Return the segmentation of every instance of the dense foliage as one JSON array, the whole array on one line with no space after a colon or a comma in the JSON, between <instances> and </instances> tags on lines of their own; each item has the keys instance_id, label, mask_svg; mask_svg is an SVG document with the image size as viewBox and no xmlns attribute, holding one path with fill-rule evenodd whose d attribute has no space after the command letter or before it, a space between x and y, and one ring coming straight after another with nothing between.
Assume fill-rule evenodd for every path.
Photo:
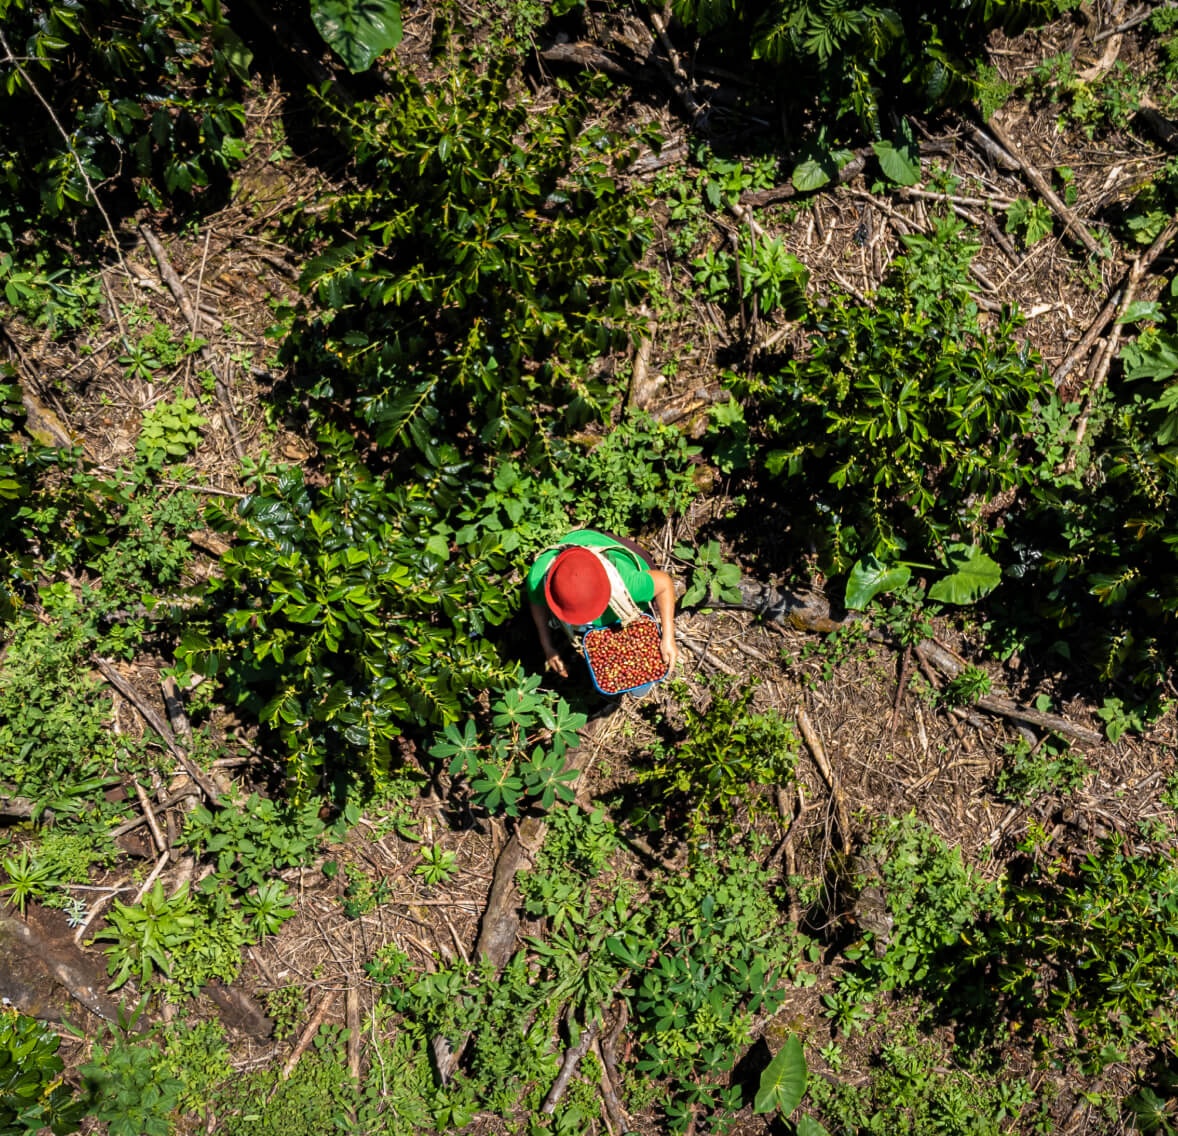
<instances>
[{"instance_id":1,"label":"dense foliage","mask_svg":"<svg viewBox=\"0 0 1178 1136\"><path fill-rule=\"evenodd\" d=\"M849 115L878 138L885 114L902 100L923 111L968 100L976 95L978 57L988 31L999 27L1012 36L1049 20L1073 5L1066 0L940 0L911 5L865 4L836 0L675 0L671 10L689 28L729 48L737 58L764 60L818 99L830 126Z\"/></svg>"}]
</instances>

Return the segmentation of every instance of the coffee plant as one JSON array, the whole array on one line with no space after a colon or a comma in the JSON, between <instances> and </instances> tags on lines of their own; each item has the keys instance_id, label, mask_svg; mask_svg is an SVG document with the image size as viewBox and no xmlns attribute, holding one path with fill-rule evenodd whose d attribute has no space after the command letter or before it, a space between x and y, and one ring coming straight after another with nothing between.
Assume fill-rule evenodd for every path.
<instances>
[{"instance_id":1,"label":"coffee plant","mask_svg":"<svg viewBox=\"0 0 1178 1136\"><path fill-rule=\"evenodd\" d=\"M878 137L884 111L904 102L922 111L974 98L980 84L975 68L984 58L980 49L989 31L999 28L1011 36L1050 20L1071 5L1065 0L974 0L964 4L946 0L927 0L913 5L854 4L824 0L674 0L672 11L682 23L747 68L750 56L767 67L766 77L785 74L819 103L829 123L848 119L861 130Z\"/></svg>"},{"instance_id":2,"label":"coffee plant","mask_svg":"<svg viewBox=\"0 0 1178 1136\"><path fill-rule=\"evenodd\" d=\"M806 484L807 496L794 501L796 522L821 544L823 560L834 571L846 571L858 557L872 555L887 563L908 555L946 557L949 543L963 538L987 551L996 548L1001 532L987 520L985 506L1003 492L1030 484L1040 464L1027 436L1039 405L1055 400L1052 386L1030 348L1017 342L1018 315L1004 310L992 332L980 329L973 309L913 293L918 262L906 259L876 306L862 306L837 291L826 305L813 305L804 323L811 342L807 355L789 360L777 373L728 380L733 389L749 398L766 448L763 467L771 476Z\"/></svg>"},{"instance_id":3,"label":"coffee plant","mask_svg":"<svg viewBox=\"0 0 1178 1136\"><path fill-rule=\"evenodd\" d=\"M346 406L383 449L413 450L434 464L447 436L484 452L528 446L530 456L548 459L547 440L552 433L602 417L614 396L594 360L626 340L631 303L643 289L644 274L635 266L643 246L643 226L615 177L614 164L624 159L623 141L586 122L587 100L569 95L540 111L512 90L510 65L500 61L481 75L460 68L452 77L425 84L398 74L386 100L347 104L329 90L318 93L318 116L351 154L353 178L364 188L329 199L324 227L338 238L303 273L303 288L321 304L322 313L295 330L285 356L305 378L316 407Z\"/></svg>"},{"instance_id":4,"label":"coffee plant","mask_svg":"<svg viewBox=\"0 0 1178 1136\"><path fill-rule=\"evenodd\" d=\"M88 214L93 206L92 189L108 202L119 189L134 188L142 199L158 208L166 195L198 192L245 156L241 139L245 118L236 87L247 75L252 55L226 21L218 0L156 0L149 4L126 0L106 0L80 5L58 0L43 5L7 0L0 10L3 27L0 69L0 179L27 224L40 216L66 219Z\"/></svg>"}]
</instances>

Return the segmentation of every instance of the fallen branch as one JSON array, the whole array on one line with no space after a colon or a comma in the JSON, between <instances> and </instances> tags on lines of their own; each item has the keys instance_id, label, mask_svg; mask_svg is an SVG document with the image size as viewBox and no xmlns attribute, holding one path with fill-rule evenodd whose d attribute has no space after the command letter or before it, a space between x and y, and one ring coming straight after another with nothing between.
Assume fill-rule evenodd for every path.
<instances>
[{"instance_id":1,"label":"fallen branch","mask_svg":"<svg viewBox=\"0 0 1178 1136\"><path fill-rule=\"evenodd\" d=\"M1089 745L1100 745L1104 740L1101 733L1073 722L1062 717L1019 706L1012 701L996 695L985 695L973 704L976 708L1016 721L1023 722L1067 736ZM918 643L915 650L931 664L951 678L956 676L962 669L961 664L942 648L928 640Z\"/></svg>"},{"instance_id":2,"label":"fallen branch","mask_svg":"<svg viewBox=\"0 0 1178 1136\"><path fill-rule=\"evenodd\" d=\"M618 1089L622 1082L617 1065L616 1046L628 1020L628 1004L624 998L617 1002L617 1010L614 1023L595 1045L595 1054L599 1057L602 1067L601 1091L607 1114L618 1132L626 1132L631 1126L626 1111L618 1095Z\"/></svg>"},{"instance_id":3,"label":"fallen branch","mask_svg":"<svg viewBox=\"0 0 1178 1136\"><path fill-rule=\"evenodd\" d=\"M157 847L157 851L166 854L169 846L169 842L165 838L156 818L146 793L140 784L137 778L132 776L132 785L143 811L144 818L147 823Z\"/></svg>"},{"instance_id":4,"label":"fallen branch","mask_svg":"<svg viewBox=\"0 0 1178 1136\"><path fill-rule=\"evenodd\" d=\"M361 1068L361 1045L362 1037L360 1012L359 987L350 982L346 994L346 1023L349 1033L347 1045L347 1055L349 1075L353 1081L359 1083Z\"/></svg>"},{"instance_id":5,"label":"fallen branch","mask_svg":"<svg viewBox=\"0 0 1178 1136\"><path fill-rule=\"evenodd\" d=\"M1161 232L1145 253L1135 259L1122 283L1102 308L1080 341L1065 358L1052 374L1053 383L1058 388L1077 362L1086 355L1111 320L1121 318L1131 302L1136 289L1144 275L1178 233L1178 221L1171 221Z\"/></svg>"},{"instance_id":6,"label":"fallen branch","mask_svg":"<svg viewBox=\"0 0 1178 1136\"><path fill-rule=\"evenodd\" d=\"M744 206L761 207L791 199L802 194L790 181L781 185L760 190L749 190L742 193L739 199L740 204ZM820 188L824 190L832 189L851 180L862 172L868 160L874 151L869 145L856 150L852 159L838 170L834 178Z\"/></svg>"},{"instance_id":7,"label":"fallen branch","mask_svg":"<svg viewBox=\"0 0 1178 1136\"><path fill-rule=\"evenodd\" d=\"M597 1019L593 1019L582 1028L577 1044L567 1050L560 1069L540 1109L542 1115L552 1115L557 1105L563 1096L580 1061L589 1049L596 1036L598 1025Z\"/></svg>"},{"instance_id":8,"label":"fallen branch","mask_svg":"<svg viewBox=\"0 0 1178 1136\"><path fill-rule=\"evenodd\" d=\"M202 791L196 785L187 785L157 801L160 810L165 810L190 798L200 796ZM146 816L141 814L125 822L109 832L107 836L112 840L124 835L147 822Z\"/></svg>"},{"instance_id":9,"label":"fallen branch","mask_svg":"<svg viewBox=\"0 0 1178 1136\"><path fill-rule=\"evenodd\" d=\"M652 54L669 80L675 93L691 116L692 128L703 129L706 125L707 110L696 99L690 88L688 77L680 61L679 56L671 41L662 18L658 13L651 11L650 16L651 23L670 63L670 71Z\"/></svg>"},{"instance_id":10,"label":"fallen branch","mask_svg":"<svg viewBox=\"0 0 1178 1136\"><path fill-rule=\"evenodd\" d=\"M133 687L105 660L95 658L95 665L104 677L140 714L161 739L168 750L180 763L211 804L216 804L219 795L216 787L175 741L167 724L159 713L141 699Z\"/></svg>"},{"instance_id":11,"label":"fallen branch","mask_svg":"<svg viewBox=\"0 0 1178 1136\"><path fill-rule=\"evenodd\" d=\"M705 646L698 643L692 639L684 636L681 632L677 632L676 638L678 643L686 648L702 662L730 676L736 676L737 672L709 651Z\"/></svg>"},{"instance_id":12,"label":"fallen branch","mask_svg":"<svg viewBox=\"0 0 1178 1136\"><path fill-rule=\"evenodd\" d=\"M288 1080L312 1042L317 1031L324 1021L334 999L334 992L328 991L321 999L291 1054L281 1068L279 1080L284 1081ZM271 1091L271 1098L277 1090L277 1083Z\"/></svg>"},{"instance_id":13,"label":"fallen branch","mask_svg":"<svg viewBox=\"0 0 1178 1136\"><path fill-rule=\"evenodd\" d=\"M0 909L0 937L7 935L21 944L39 961L59 984L78 1002L103 1019L112 1022L118 1021L119 1007L92 983L88 979L77 966L62 957L44 937L30 924ZM146 1021L136 1025L139 1030L146 1028Z\"/></svg>"},{"instance_id":14,"label":"fallen branch","mask_svg":"<svg viewBox=\"0 0 1178 1136\"><path fill-rule=\"evenodd\" d=\"M38 802L23 797L0 794L0 816L22 819L31 819L38 807Z\"/></svg>"},{"instance_id":15,"label":"fallen branch","mask_svg":"<svg viewBox=\"0 0 1178 1136\"><path fill-rule=\"evenodd\" d=\"M660 373L650 377L650 362L656 325L649 322L635 346L633 367L626 406L640 410L647 410L658 389L666 380ZM640 314L649 318L649 312L644 310Z\"/></svg>"},{"instance_id":16,"label":"fallen branch","mask_svg":"<svg viewBox=\"0 0 1178 1136\"><path fill-rule=\"evenodd\" d=\"M841 843L844 850L849 849L851 840L851 829L845 795L828 759L821 740L813 723L804 708L798 708L796 719L811 754L830 790L835 803Z\"/></svg>"},{"instance_id":17,"label":"fallen branch","mask_svg":"<svg viewBox=\"0 0 1178 1136\"><path fill-rule=\"evenodd\" d=\"M992 118L988 124L996 140L1012 157L1043 199L1064 223L1065 229L1070 230L1093 255L1102 256L1104 251L1099 243L1074 211L1059 198L1041 172L1028 161L996 118ZM975 136L983 132L974 127Z\"/></svg>"},{"instance_id":18,"label":"fallen branch","mask_svg":"<svg viewBox=\"0 0 1178 1136\"><path fill-rule=\"evenodd\" d=\"M148 226L140 225L139 230L149 247L156 262L160 275L175 299L194 337L199 335L198 313L190 301L182 283L172 267L159 240ZM237 429L234 410L229 390L207 344L202 344L199 351L202 360L213 374L215 393L221 405L232 448L239 461L244 459L245 455Z\"/></svg>"}]
</instances>

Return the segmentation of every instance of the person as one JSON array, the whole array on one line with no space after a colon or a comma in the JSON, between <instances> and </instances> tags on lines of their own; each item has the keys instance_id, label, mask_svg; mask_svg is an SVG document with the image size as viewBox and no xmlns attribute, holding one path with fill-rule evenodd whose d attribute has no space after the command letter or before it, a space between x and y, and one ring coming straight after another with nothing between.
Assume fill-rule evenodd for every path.
<instances>
[{"instance_id":1,"label":"person","mask_svg":"<svg viewBox=\"0 0 1178 1136\"><path fill-rule=\"evenodd\" d=\"M661 625L660 655L671 669L678 659L675 638L675 597L673 581L668 574L653 567L649 556L636 542L613 534L582 528L568 533L556 546L541 553L528 573L525 589L547 668L566 678L569 672L549 629L550 615L574 631L616 623L623 613L611 610L611 599L618 606L655 604ZM619 587L625 594L616 596Z\"/></svg>"}]
</instances>

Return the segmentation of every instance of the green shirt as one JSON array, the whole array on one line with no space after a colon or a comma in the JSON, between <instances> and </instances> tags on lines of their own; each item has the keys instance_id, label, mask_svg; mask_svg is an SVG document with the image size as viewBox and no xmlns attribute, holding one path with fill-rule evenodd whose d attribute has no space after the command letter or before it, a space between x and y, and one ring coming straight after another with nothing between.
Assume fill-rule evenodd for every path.
<instances>
[{"instance_id":1,"label":"green shirt","mask_svg":"<svg viewBox=\"0 0 1178 1136\"><path fill-rule=\"evenodd\" d=\"M622 547L612 538L593 530L576 530L561 538L560 544L600 548L618 572L633 601L640 606L652 602L654 595L654 580L649 571L639 567L630 551ZM532 603L547 607L544 584L548 570L559 551L554 549L542 553L530 569L526 583L527 598ZM588 626L601 626L618 620L608 607L602 616Z\"/></svg>"}]
</instances>

